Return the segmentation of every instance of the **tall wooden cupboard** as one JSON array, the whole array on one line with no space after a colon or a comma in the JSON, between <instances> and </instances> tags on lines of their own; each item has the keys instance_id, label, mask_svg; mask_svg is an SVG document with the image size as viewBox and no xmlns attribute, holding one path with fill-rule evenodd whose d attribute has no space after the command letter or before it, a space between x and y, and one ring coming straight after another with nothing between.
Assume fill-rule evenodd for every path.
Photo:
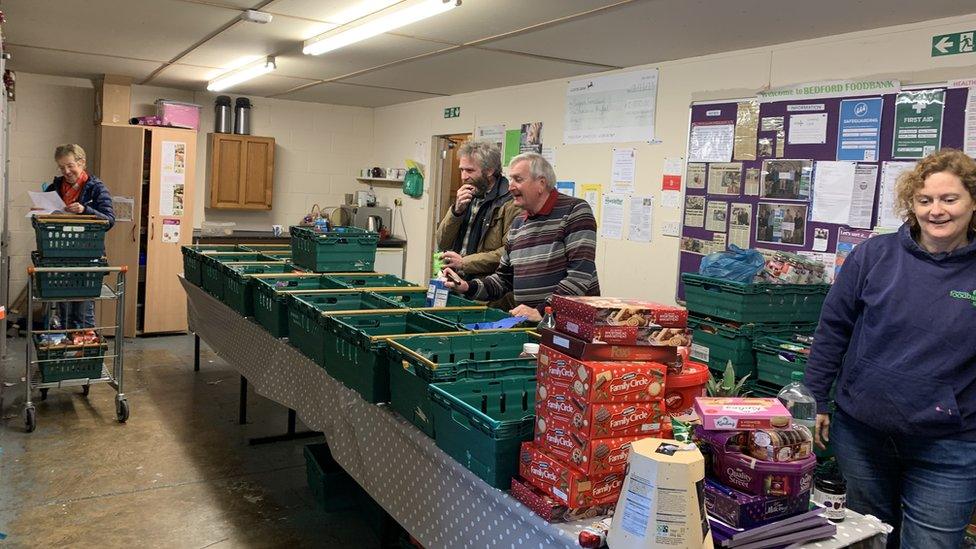
<instances>
[{"instance_id":1,"label":"tall wooden cupboard","mask_svg":"<svg viewBox=\"0 0 976 549\"><path fill-rule=\"evenodd\" d=\"M187 331L185 293L178 278L183 269L181 246L190 244L192 239L197 133L192 130L124 125L102 125L96 127L97 161L94 172L106 183L113 197L117 224L106 234L106 251L110 265L127 265L124 336L131 337L136 335ZM99 325L114 325L114 302L96 302Z\"/></svg>"}]
</instances>

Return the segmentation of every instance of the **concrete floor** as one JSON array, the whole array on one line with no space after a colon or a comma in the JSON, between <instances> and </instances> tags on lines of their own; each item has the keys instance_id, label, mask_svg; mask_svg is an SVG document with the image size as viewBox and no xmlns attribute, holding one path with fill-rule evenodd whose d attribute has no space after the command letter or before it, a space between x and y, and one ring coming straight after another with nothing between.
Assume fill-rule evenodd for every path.
<instances>
[{"instance_id":1,"label":"concrete floor","mask_svg":"<svg viewBox=\"0 0 976 549\"><path fill-rule=\"evenodd\" d=\"M0 518L1 545L13 547L53 546L228 547L379 547L375 526L359 510L328 514L318 509L307 487L303 445L323 441L322 437L257 446L248 445L248 438L278 434L286 430L286 409L252 393L249 398L249 424L237 425L239 376L202 343L201 372L193 372L193 336L183 335L127 341L124 383L132 414L127 424L116 422L113 389L106 385L94 386L86 399L79 389L51 390L46 401L37 401L37 431L25 434L21 413L23 398L23 338L8 339L10 354L0 373Z\"/></svg>"}]
</instances>

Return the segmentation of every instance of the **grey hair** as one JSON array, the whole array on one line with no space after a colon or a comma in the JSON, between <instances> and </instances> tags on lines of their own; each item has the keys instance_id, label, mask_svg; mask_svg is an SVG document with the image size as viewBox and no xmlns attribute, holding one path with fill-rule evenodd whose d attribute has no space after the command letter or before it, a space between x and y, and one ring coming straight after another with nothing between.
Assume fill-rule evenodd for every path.
<instances>
[{"instance_id":1,"label":"grey hair","mask_svg":"<svg viewBox=\"0 0 976 549\"><path fill-rule=\"evenodd\" d=\"M497 176L501 174L501 154L497 145L491 142L485 141L468 141L461 145L458 152L458 157L466 157L477 160L481 167L482 171L486 173L491 172Z\"/></svg>"},{"instance_id":2,"label":"grey hair","mask_svg":"<svg viewBox=\"0 0 976 549\"><path fill-rule=\"evenodd\" d=\"M76 161L79 160L86 161L86 154L83 148L77 144L62 144L56 148L54 156L55 162L59 159L67 157L68 155L72 155Z\"/></svg>"},{"instance_id":3,"label":"grey hair","mask_svg":"<svg viewBox=\"0 0 976 549\"><path fill-rule=\"evenodd\" d=\"M533 152L528 152L517 155L510 161L509 168L510 169L520 162L525 161L529 161L529 169L531 177L535 179L544 178L548 189L554 189L556 185L556 176L552 166L541 154Z\"/></svg>"}]
</instances>

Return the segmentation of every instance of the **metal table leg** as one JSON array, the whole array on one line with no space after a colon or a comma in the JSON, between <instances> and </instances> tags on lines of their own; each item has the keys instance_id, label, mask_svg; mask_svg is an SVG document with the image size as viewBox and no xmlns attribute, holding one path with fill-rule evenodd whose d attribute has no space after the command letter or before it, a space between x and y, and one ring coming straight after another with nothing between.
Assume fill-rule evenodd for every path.
<instances>
[{"instance_id":1,"label":"metal table leg","mask_svg":"<svg viewBox=\"0 0 976 549\"><path fill-rule=\"evenodd\" d=\"M285 434L263 437L249 439L249 445L258 445L286 441L322 436L323 432L309 431L296 432L296 413L294 409L288 408L287 430Z\"/></svg>"},{"instance_id":2,"label":"metal table leg","mask_svg":"<svg viewBox=\"0 0 976 549\"><path fill-rule=\"evenodd\" d=\"M200 370L200 338L198 334L194 334L194 371L197 372Z\"/></svg>"},{"instance_id":3,"label":"metal table leg","mask_svg":"<svg viewBox=\"0 0 976 549\"><path fill-rule=\"evenodd\" d=\"M248 383L243 374L240 378L239 407L239 424L242 425L246 424L247 420L247 389Z\"/></svg>"}]
</instances>

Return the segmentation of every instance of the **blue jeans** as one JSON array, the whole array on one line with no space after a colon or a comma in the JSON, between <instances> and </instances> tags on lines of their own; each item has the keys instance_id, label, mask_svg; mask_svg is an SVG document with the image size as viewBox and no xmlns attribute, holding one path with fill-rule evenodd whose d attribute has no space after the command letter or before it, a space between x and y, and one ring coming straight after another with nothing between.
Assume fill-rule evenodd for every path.
<instances>
[{"instance_id":1,"label":"blue jeans","mask_svg":"<svg viewBox=\"0 0 976 549\"><path fill-rule=\"evenodd\" d=\"M58 310L63 329L89 328L93 328L95 324L94 301L82 301L80 302L66 302L58 303Z\"/></svg>"},{"instance_id":2,"label":"blue jeans","mask_svg":"<svg viewBox=\"0 0 976 549\"><path fill-rule=\"evenodd\" d=\"M888 548L923 549L959 549L962 545L964 531L976 504L976 441L925 438L921 436L891 435L878 431L839 410L833 415L829 434L841 471L847 480L847 506L855 511L875 516L895 528L888 538Z\"/></svg>"}]
</instances>

